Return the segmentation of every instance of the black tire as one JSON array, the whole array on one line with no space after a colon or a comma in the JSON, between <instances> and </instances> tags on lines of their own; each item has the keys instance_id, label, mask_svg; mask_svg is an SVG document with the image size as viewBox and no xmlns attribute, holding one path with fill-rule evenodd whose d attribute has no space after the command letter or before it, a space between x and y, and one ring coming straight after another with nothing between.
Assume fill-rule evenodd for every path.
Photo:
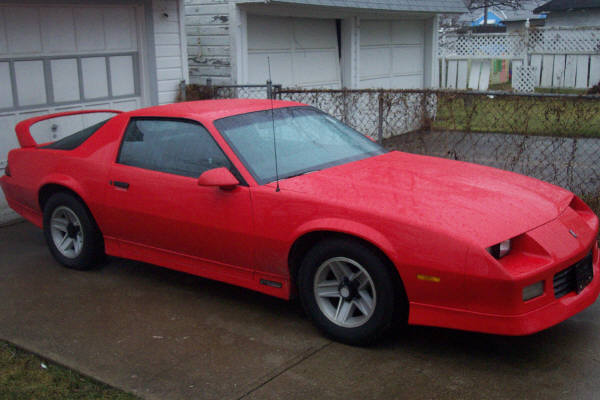
<instances>
[{"instance_id":1,"label":"black tire","mask_svg":"<svg viewBox=\"0 0 600 400\"><path fill-rule=\"evenodd\" d=\"M389 331L394 324L395 320L404 308L404 296L401 284L397 284L399 279L379 254L359 241L345 238L323 240L313 247L306 255L299 269L297 278L300 300L305 311L319 329L331 338L337 341L352 345L367 345L376 341ZM332 261L336 264L338 259L350 260L363 268L363 275L366 270L370 280L369 287L374 288L372 297L374 305L369 313L361 312L356 305L350 306L352 310L349 321L356 319L365 321L356 326L341 326L344 322L335 323L332 319L332 311L336 309L333 319L337 319L340 308L344 301L352 303L361 299L356 290L346 298L336 298L328 299L324 297L317 300L315 293L316 282L322 277L327 276L326 280L333 283L335 278L332 269L327 273L327 267ZM347 266L360 270L348 261L342 261ZM342 292L341 287L337 286L339 295L348 291ZM328 300L332 306L329 311L329 305L323 306Z\"/></svg>"},{"instance_id":2,"label":"black tire","mask_svg":"<svg viewBox=\"0 0 600 400\"><path fill-rule=\"evenodd\" d=\"M43 214L43 228L46 241L50 251L54 258L60 263L66 267L78 270L88 270L97 266L104 258L104 245L102 236L93 218L88 210L80 200L74 196L66 192L59 192L52 195L47 201L44 207ZM53 237L51 226L51 221L52 217L55 212L68 212L69 209L77 218L79 222L79 227L71 224L73 228L78 234L80 230L82 234L82 244L77 251L73 250L73 256L66 256L57 246Z\"/></svg>"}]
</instances>

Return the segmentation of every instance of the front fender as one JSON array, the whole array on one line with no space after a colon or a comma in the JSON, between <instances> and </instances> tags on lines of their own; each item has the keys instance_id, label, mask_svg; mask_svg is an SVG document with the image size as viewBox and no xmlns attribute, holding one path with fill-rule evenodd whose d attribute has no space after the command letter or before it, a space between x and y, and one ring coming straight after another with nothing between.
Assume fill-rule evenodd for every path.
<instances>
[{"instance_id":1,"label":"front fender","mask_svg":"<svg viewBox=\"0 0 600 400\"><path fill-rule=\"evenodd\" d=\"M368 225L355 221L339 218L319 218L307 222L299 226L293 233L290 243L294 243L301 237L312 232L327 231L345 234L357 237L370 243L378 248L396 265L399 261L397 251L388 238L383 233ZM291 245L288 251L288 255L291 250Z\"/></svg>"}]
</instances>

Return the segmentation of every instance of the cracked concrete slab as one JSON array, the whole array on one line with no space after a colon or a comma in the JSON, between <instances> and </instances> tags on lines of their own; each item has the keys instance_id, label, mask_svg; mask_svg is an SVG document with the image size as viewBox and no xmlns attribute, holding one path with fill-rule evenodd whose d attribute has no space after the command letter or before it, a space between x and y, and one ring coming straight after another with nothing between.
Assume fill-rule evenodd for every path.
<instances>
[{"instance_id":1,"label":"cracked concrete slab","mask_svg":"<svg viewBox=\"0 0 600 400\"><path fill-rule=\"evenodd\" d=\"M402 398L419 399L594 399L600 392L600 303L596 304L562 324L532 336L506 337L424 327L409 327L404 333L369 348L355 348L331 342L317 332L296 305L238 288L145 264L114 259L98 270L87 272L72 271L61 267L52 259L45 245L41 231L26 222L0 230L0 337L108 383L149 399L350 399L357 398L380 399Z\"/></svg>"},{"instance_id":2,"label":"cracked concrete slab","mask_svg":"<svg viewBox=\"0 0 600 400\"><path fill-rule=\"evenodd\" d=\"M65 269L55 262L46 248L41 231L27 223L0 229L0 320L0 337L18 345L115 386L151 399L171 399L190 398L213 399L237 398L250 391L291 363L330 342L317 333L295 305L246 290L153 266L114 258L98 270L82 272Z\"/></svg>"}]
</instances>

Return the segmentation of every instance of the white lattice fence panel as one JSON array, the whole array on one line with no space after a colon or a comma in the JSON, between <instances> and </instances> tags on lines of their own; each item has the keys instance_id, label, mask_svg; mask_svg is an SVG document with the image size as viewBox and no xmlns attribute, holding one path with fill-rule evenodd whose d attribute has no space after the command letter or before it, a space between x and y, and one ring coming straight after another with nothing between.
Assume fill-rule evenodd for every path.
<instances>
[{"instance_id":1,"label":"white lattice fence panel","mask_svg":"<svg viewBox=\"0 0 600 400\"><path fill-rule=\"evenodd\" d=\"M440 38L439 56L442 60L442 87L453 88L464 88L463 82L458 79L456 68L463 59L470 63L472 72L476 72L481 60L500 59L511 59L515 68L519 66L519 59L527 62L538 69L523 70L518 82L513 75L513 87L520 91L529 91L531 81L536 86L551 88L587 88L597 83L600 78L600 27L545 27L543 28L532 28L522 33L500 34L448 34ZM469 77L469 88L475 89L475 75ZM478 90L484 90L481 84ZM447 75L447 82L443 81Z\"/></svg>"},{"instance_id":2,"label":"white lattice fence panel","mask_svg":"<svg viewBox=\"0 0 600 400\"><path fill-rule=\"evenodd\" d=\"M590 28L571 28L569 29L557 27L549 27L541 29L531 29L529 32L529 53L556 54L600 54L600 29Z\"/></svg>"},{"instance_id":3,"label":"white lattice fence panel","mask_svg":"<svg viewBox=\"0 0 600 400\"><path fill-rule=\"evenodd\" d=\"M529 93L533 92L536 85L539 74L537 66L525 65L521 65L514 67L513 76L513 81L512 85L515 91Z\"/></svg>"},{"instance_id":4,"label":"white lattice fence panel","mask_svg":"<svg viewBox=\"0 0 600 400\"><path fill-rule=\"evenodd\" d=\"M465 35L447 35L441 42L439 48L439 55L446 58L450 57L487 58L518 58L523 57L526 53L525 36L518 34L467 34Z\"/></svg>"}]
</instances>

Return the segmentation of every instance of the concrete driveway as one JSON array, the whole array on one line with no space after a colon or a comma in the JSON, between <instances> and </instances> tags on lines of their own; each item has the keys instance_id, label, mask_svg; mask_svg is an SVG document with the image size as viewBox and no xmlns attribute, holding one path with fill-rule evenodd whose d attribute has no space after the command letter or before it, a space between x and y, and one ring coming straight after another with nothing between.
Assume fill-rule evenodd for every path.
<instances>
[{"instance_id":1,"label":"concrete driveway","mask_svg":"<svg viewBox=\"0 0 600 400\"><path fill-rule=\"evenodd\" d=\"M370 348L354 348L329 341L317 332L296 305L237 288L141 263L113 259L101 269L89 272L79 272L62 268L51 257L46 248L41 231L26 222L0 229L0 338L85 373L114 386L150 399L393 399L506 399L600 399L600 304L596 304L579 315L547 331L528 337L504 337L422 327L411 327L403 334Z\"/></svg>"}]
</instances>

